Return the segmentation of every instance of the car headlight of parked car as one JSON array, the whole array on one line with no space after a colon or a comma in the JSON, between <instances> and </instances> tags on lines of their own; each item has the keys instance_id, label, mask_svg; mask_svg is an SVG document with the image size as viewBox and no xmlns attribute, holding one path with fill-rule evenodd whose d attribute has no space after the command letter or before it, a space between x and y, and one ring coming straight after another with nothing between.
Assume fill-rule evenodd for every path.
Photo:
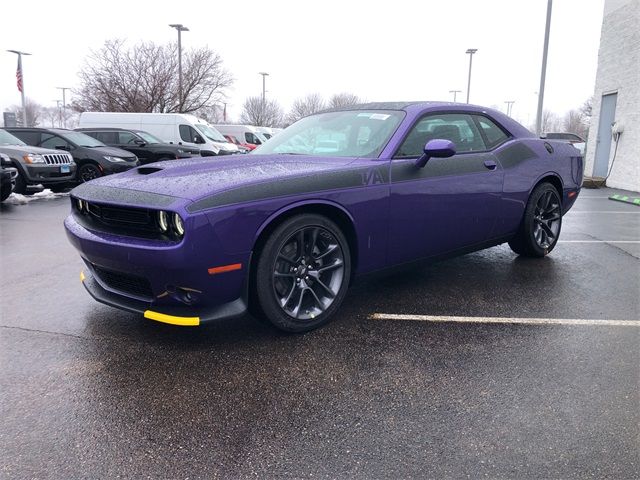
<instances>
[{"instance_id":1,"label":"car headlight of parked car","mask_svg":"<svg viewBox=\"0 0 640 480\"><path fill-rule=\"evenodd\" d=\"M103 158L108 161L113 162L124 162L126 161L122 158L113 156L104 156Z\"/></svg>"},{"instance_id":2,"label":"car headlight of parked car","mask_svg":"<svg viewBox=\"0 0 640 480\"><path fill-rule=\"evenodd\" d=\"M28 154L23 156L23 160L27 163L31 164L40 163L45 163L44 157L42 155L38 154Z\"/></svg>"},{"instance_id":3,"label":"car headlight of parked car","mask_svg":"<svg viewBox=\"0 0 640 480\"><path fill-rule=\"evenodd\" d=\"M184 224L182 219L178 213L172 213L160 210L157 215L158 226L162 234L171 233L181 238L185 233Z\"/></svg>"}]
</instances>

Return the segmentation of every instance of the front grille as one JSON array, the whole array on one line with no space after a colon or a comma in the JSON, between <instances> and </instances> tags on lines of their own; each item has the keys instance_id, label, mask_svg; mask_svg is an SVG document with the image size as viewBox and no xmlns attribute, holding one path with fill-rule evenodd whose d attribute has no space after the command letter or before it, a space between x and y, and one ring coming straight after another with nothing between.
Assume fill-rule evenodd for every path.
<instances>
[{"instance_id":1,"label":"front grille","mask_svg":"<svg viewBox=\"0 0 640 480\"><path fill-rule=\"evenodd\" d=\"M72 163L72 156L65 154L45 154L43 156L47 164L52 165L67 165Z\"/></svg>"},{"instance_id":2,"label":"front grille","mask_svg":"<svg viewBox=\"0 0 640 480\"><path fill-rule=\"evenodd\" d=\"M125 208L121 207L103 206L87 202L87 207L91 215L97 220L108 225L121 226L136 226L144 228L153 229L155 225L155 221L148 210L144 209Z\"/></svg>"},{"instance_id":3,"label":"front grille","mask_svg":"<svg viewBox=\"0 0 640 480\"><path fill-rule=\"evenodd\" d=\"M117 272L92 265L94 271L98 278L106 285L114 290L137 297L152 299L153 295L149 281L145 278L133 275Z\"/></svg>"}]
</instances>

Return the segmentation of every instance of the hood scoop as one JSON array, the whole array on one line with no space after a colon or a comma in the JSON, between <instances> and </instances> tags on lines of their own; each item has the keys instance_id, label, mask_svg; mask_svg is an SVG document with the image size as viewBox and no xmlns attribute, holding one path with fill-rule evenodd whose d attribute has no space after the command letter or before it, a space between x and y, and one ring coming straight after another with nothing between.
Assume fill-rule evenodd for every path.
<instances>
[{"instance_id":1,"label":"hood scoop","mask_svg":"<svg viewBox=\"0 0 640 480\"><path fill-rule=\"evenodd\" d=\"M135 170L140 174L143 175L148 175L157 172L161 171L164 169L157 167L140 167Z\"/></svg>"}]
</instances>

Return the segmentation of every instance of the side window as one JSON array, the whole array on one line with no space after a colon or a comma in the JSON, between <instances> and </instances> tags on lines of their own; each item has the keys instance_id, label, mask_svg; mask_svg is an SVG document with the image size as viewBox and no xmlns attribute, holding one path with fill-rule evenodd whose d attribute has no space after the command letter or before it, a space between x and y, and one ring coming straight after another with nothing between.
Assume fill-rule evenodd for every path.
<instances>
[{"instance_id":1,"label":"side window","mask_svg":"<svg viewBox=\"0 0 640 480\"><path fill-rule=\"evenodd\" d=\"M117 134L114 132L86 132L95 138L100 141L108 145L111 144L117 144Z\"/></svg>"},{"instance_id":2,"label":"side window","mask_svg":"<svg viewBox=\"0 0 640 480\"><path fill-rule=\"evenodd\" d=\"M195 143L193 137L193 133L195 133L193 128L187 125L181 125L180 124L179 129L180 136L182 140L183 141L191 143Z\"/></svg>"},{"instance_id":3,"label":"side window","mask_svg":"<svg viewBox=\"0 0 640 480\"><path fill-rule=\"evenodd\" d=\"M417 157L421 155L426 143L434 139L444 139L452 141L455 145L457 153L480 151L486 150L483 140L479 131L470 115L464 114L433 114L423 118L415 125L406 138L397 152L396 157Z\"/></svg>"},{"instance_id":4,"label":"side window","mask_svg":"<svg viewBox=\"0 0 640 480\"><path fill-rule=\"evenodd\" d=\"M493 122L487 118L483 116L477 116L475 117L483 132L486 138L487 142L487 148L490 149L494 148L504 142L509 138L507 134Z\"/></svg>"},{"instance_id":5,"label":"side window","mask_svg":"<svg viewBox=\"0 0 640 480\"><path fill-rule=\"evenodd\" d=\"M59 146L63 146L69 148L71 148L70 144L62 138L56 135L46 133L42 134L41 142L39 146L43 148L54 149Z\"/></svg>"},{"instance_id":6,"label":"side window","mask_svg":"<svg viewBox=\"0 0 640 480\"><path fill-rule=\"evenodd\" d=\"M252 132L245 132L245 138L247 142L255 145L259 145L262 143L259 138L255 136Z\"/></svg>"},{"instance_id":7,"label":"side window","mask_svg":"<svg viewBox=\"0 0 640 480\"><path fill-rule=\"evenodd\" d=\"M138 137L133 134L129 132L117 132L119 139L117 143L120 144L134 144L137 138Z\"/></svg>"},{"instance_id":8,"label":"side window","mask_svg":"<svg viewBox=\"0 0 640 480\"><path fill-rule=\"evenodd\" d=\"M13 131L12 134L17 137L21 140L28 145L34 146L38 146L40 142L41 134L40 132L26 131Z\"/></svg>"}]
</instances>

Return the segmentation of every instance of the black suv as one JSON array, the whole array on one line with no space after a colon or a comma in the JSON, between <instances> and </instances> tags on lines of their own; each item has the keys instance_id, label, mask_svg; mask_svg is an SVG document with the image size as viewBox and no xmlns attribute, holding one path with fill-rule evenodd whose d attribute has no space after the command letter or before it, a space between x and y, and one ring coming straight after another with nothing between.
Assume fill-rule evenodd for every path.
<instances>
[{"instance_id":1,"label":"black suv","mask_svg":"<svg viewBox=\"0 0 640 480\"><path fill-rule=\"evenodd\" d=\"M193 156L200 156L200 150L181 145L177 145L166 143L149 133L139 130L115 128L99 128L77 128L76 130L84 133L93 137L107 145L115 147L129 151L137 156L141 164L146 164L163 160L186 158Z\"/></svg>"},{"instance_id":2,"label":"black suv","mask_svg":"<svg viewBox=\"0 0 640 480\"><path fill-rule=\"evenodd\" d=\"M77 167L76 181L83 182L105 175L125 171L137 166L139 162L136 156L127 151L107 146L94 138L82 133L67 129L31 128L22 128L13 127L5 129L28 145L66 151L72 155Z\"/></svg>"}]
</instances>

